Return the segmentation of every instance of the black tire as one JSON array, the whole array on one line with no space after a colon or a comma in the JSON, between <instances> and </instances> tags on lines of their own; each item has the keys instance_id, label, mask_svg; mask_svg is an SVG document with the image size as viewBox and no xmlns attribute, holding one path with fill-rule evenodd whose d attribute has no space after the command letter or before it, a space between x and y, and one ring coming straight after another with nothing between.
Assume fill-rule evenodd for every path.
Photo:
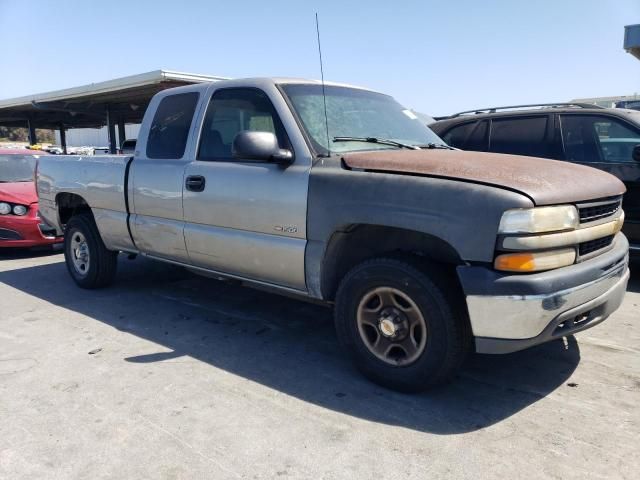
<instances>
[{"instance_id":1,"label":"black tire","mask_svg":"<svg viewBox=\"0 0 640 480\"><path fill-rule=\"evenodd\" d=\"M93 289L104 287L112 283L116 275L118 253L107 249L102 240L94 219L90 213L83 213L73 216L67 224L65 229L64 252L67 269L75 282L80 288ZM81 247L88 252L88 261L84 270L79 270L74 262L78 259L74 246L85 244Z\"/></svg>"},{"instance_id":2,"label":"black tire","mask_svg":"<svg viewBox=\"0 0 640 480\"><path fill-rule=\"evenodd\" d=\"M455 289L446 273L438 268L418 267L416 262L393 258L377 258L359 264L345 275L336 294L335 323L338 339L358 368L367 378L384 387L405 392L417 392L448 381L460 367L469 349L470 335L465 310L456 304L465 300ZM408 297L419 310L426 325L426 338L423 349L417 358L404 365L393 365L381 359L370 349L359 329L358 313L361 303L375 290L389 288ZM382 335L382 328L375 334Z\"/></svg>"}]
</instances>

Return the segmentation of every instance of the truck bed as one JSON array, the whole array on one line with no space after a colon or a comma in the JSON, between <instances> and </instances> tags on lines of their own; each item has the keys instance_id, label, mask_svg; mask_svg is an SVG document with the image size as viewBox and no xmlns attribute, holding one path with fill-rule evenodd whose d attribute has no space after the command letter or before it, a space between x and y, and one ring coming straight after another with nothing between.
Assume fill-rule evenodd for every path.
<instances>
[{"instance_id":1,"label":"truck bed","mask_svg":"<svg viewBox=\"0 0 640 480\"><path fill-rule=\"evenodd\" d=\"M58 235L63 233L55 198L64 191L63 195L77 195L83 198L91 208L104 242L113 249L129 250L133 248L127 228L127 207L125 175L128 163L132 157L123 155L101 156L52 156L40 156L38 163L36 187L39 197L40 216L57 229Z\"/></svg>"}]
</instances>

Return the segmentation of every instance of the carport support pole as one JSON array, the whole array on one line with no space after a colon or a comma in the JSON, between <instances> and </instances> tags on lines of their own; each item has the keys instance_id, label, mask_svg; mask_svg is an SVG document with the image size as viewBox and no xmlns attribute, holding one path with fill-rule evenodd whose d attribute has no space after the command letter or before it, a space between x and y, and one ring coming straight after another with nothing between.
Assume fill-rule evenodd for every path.
<instances>
[{"instance_id":1,"label":"carport support pole","mask_svg":"<svg viewBox=\"0 0 640 480\"><path fill-rule=\"evenodd\" d=\"M61 123L59 128L61 145L62 150L63 154L67 154L66 132L66 131L64 126L65 125Z\"/></svg>"},{"instance_id":2,"label":"carport support pole","mask_svg":"<svg viewBox=\"0 0 640 480\"><path fill-rule=\"evenodd\" d=\"M117 153L115 129L115 124L112 111L111 110L111 106L107 104L107 124L108 128L109 148L111 154L115 154Z\"/></svg>"},{"instance_id":3,"label":"carport support pole","mask_svg":"<svg viewBox=\"0 0 640 480\"><path fill-rule=\"evenodd\" d=\"M29 144L33 145L37 143L37 139L35 126L31 120L32 119L28 118L27 121L28 136Z\"/></svg>"},{"instance_id":4,"label":"carport support pole","mask_svg":"<svg viewBox=\"0 0 640 480\"><path fill-rule=\"evenodd\" d=\"M121 116L118 120L118 137L119 143L120 149L126 139L125 128L125 124L124 120Z\"/></svg>"}]
</instances>

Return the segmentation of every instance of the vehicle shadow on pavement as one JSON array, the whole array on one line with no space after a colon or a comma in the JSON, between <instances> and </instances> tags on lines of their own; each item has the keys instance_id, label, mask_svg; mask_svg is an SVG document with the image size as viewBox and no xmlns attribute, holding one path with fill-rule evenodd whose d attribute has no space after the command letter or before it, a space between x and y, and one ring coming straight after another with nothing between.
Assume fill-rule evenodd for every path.
<instances>
[{"instance_id":1,"label":"vehicle shadow on pavement","mask_svg":"<svg viewBox=\"0 0 640 480\"><path fill-rule=\"evenodd\" d=\"M472 355L459 375L452 383L418 395L404 395L381 388L365 380L353 367L339 348L333 330L331 310L325 307L196 276L178 268L142 259L128 261L122 256L115 286L93 291L79 290L70 279L62 262L0 272L0 281L20 291L81 314L162 346L157 353L126 356L122 362L139 363L161 362L185 355L307 402L359 418L436 434L457 434L480 429L504 420L547 395L566 382L580 361L580 350L573 337L505 356Z\"/></svg>"},{"instance_id":2,"label":"vehicle shadow on pavement","mask_svg":"<svg viewBox=\"0 0 640 480\"><path fill-rule=\"evenodd\" d=\"M627 291L638 293L640 293L640 261L636 261L636 263L630 265L631 273L630 279L628 284Z\"/></svg>"},{"instance_id":3,"label":"vehicle shadow on pavement","mask_svg":"<svg viewBox=\"0 0 640 480\"><path fill-rule=\"evenodd\" d=\"M0 261L5 260L18 259L44 257L59 254L62 250L62 244L55 244L57 245L50 246L27 248L0 248Z\"/></svg>"}]
</instances>

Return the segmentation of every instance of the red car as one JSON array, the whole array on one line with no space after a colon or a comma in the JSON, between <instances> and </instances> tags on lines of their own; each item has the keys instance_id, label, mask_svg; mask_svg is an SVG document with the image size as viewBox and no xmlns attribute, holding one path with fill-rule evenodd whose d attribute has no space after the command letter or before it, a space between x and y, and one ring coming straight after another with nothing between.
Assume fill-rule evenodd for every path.
<instances>
[{"instance_id":1,"label":"red car","mask_svg":"<svg viewBox=\"0 0 640 480\"><path fill-rule=\"evenodd\" d=\"M38 215L38 200L34 180L34 171L37 158L32 151L19 149L0 149L0 247L30 247L45 246L62 242L62 237L56 237L54 230L40 219Z\"/></svg>"}]
</instances>

